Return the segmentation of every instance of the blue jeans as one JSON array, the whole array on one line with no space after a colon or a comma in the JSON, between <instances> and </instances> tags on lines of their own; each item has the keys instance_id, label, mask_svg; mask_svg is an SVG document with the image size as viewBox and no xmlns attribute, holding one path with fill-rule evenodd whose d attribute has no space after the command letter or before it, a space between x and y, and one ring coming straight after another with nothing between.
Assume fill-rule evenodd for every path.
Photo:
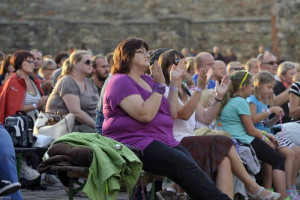
<instances>
[{"instance_id":1,"label":"blue jeans","mask_svg":"<svg viewBox=\"0 0 300 200\"><path fill-rule=\"evenodd\" d=\"M0 154L0 179L3 180L8 180L12 182L13 183L18 182L15 153L11 137L10 136L6 129L0 124L0 149L1 147ZM13 198L11 199L13 200L21 200L23 199L20 190L17 192L6 196Z\"/></svg>"},{"instance_id":2,"label":"blue jeans","mask_svg":"<svg viewBox=\"0 0 300 200\"><path fill-rule=\"evenodd\" d=\"M96 119L95 132L102 135L102 127L104 119L104 116L102 112L97 109L96 110ZM101 105L101 109L102 111L102 107Z\"/></svg>"}]
</instances>

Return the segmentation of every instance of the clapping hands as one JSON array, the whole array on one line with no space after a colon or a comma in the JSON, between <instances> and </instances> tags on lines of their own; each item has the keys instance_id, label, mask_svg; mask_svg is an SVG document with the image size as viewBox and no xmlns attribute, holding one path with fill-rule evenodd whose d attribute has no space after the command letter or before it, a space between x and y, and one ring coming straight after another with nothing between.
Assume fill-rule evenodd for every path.
<instances>
[{"instance_id":1,"label":"clapping hands","mask_svg":"<svg viewBox=\"0 0 300 200\"><path fill-rule=\"evenodd\" d=\"M231 76L227 75L225 76L224 76L221 82L221 83L220 85L217 81L216 83L216 87L215 89L217 94L217 98L219 99L223 99L224 96L227 91L231 81L230 78L230 77Z\"/></svg>"},{"instance_id":2,"label":"clapping hands","mask_svg":"<svg viewBox=\"0 0 300 200\"><path fill-rule=\"evenodd\" d=\"M154 82L158 82L164 85L165 85L165 79L163 74L162 69L158 64L156 60L150 68L151 73L153 77Z\"/></svg>"},{"instance_id":3,"label":"clapping hands","mask_svg":"<svg viewBox=\"0 0 300 200\"><path fill-rule=\"evenodd\" d=\"M182 81L182 79L186 70L185 67L185 59L181 59L178 64L177 67L174 63L172 66L170 73L170 83L174 86L179 87L181 85Z\"/></svg>"}]
</instances>

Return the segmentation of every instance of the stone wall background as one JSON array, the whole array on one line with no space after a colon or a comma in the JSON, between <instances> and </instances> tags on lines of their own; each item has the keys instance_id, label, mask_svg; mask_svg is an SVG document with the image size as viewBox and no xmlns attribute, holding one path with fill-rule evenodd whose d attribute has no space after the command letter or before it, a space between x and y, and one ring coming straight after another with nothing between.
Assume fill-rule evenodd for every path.
<instances>
[{"instance_id":1,"label":"stone wall background","mask_svg":"<svg viewBox=\"0 0 300 200\"><path fill-rule=\"evenodd\" d=\"M63 50L68 50L72 46L80 49L82 42L95 53L107 53L114 50L117 44L125 38L133 36L145 39L149 44L151 49L162 47L174 48L179 50L184 47L194 47L199 51L210 51L214 45L219 45L224 55L226 48L233 47L242 62L257 54L258 45L264 45L266 49L272 50L271 3L275 1L274 13L277 17L276 26L278 30L277 37L279 54L293 61L300 61L300 0L0 0L0 50L6 53L11 53L18 49L31 49L36 48L42 50L44 54L55 54Z\"/></svg>"}]
</instances>

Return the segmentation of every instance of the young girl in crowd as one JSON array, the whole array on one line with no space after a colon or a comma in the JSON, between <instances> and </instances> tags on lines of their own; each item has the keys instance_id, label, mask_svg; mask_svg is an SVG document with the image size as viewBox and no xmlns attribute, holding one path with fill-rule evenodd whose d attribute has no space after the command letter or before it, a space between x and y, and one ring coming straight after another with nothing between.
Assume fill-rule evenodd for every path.
<instances>
[{"instance_id":1,"label":"young girl in crowd","mask_svg":"<svg viewBox=\"0 0 300 200\"><path fill-rule=\"evenodd\" d=\"M266 71L260 71L254 78L254 93L247 100L250 106L251 118L256 128L263 131L265 132L263 133L270 132L270 127L279 121L279 118L284 114L282 108L277 106L272 106L273 90L276 81L273 75ZM287 194L291 200L295 200L299 198L299 196L296 190L296 186L295 186L300 164L300 160L298 156L300 155L300 147L296 145L292 142L288 140L282 135L279 133L276 137L279 142L279 151L285 158L286 180ZM269 120L269 114L275 114L275 117ZM269 187L271 187L271 176L270 178Z\"/></svg>"},{"instance_id":2,"label":"young girl in crowd","mask_svg":"<svg viewBox=\"0 0 300 200\"><path fill-rule=\"evenodd\" d=\"M204 109L207 109L215 103L215 90L213 89L205 89L207 90L203 90L201 96L199 103ZM211 129L214 129L216 125L216 121L214 119L213 122L209 125L204 124L198 121L197 120L196 129L200 128L204 126L206 126Z\"/></svg>"},{"instance_id":3,"label":"young girl in crowd","mask_svg":"<svg viewBox=\"0 0 300 200\"><path fill-rule=\"evenodd\" d=\"M274 136L269 133L265 133L255 128L250 115L250 110L249 105L245 98L249 97L253 91L253 82L252 75L246 71L241 70L234 72L231 76L231 83L229 87L228 91L222 102L222 107L221 111L219 115L218 122L221 123L221 128L231 134L231 136L237 140L241 143L250 144L253 148L259 160L269 164L272 166L272 175L276 191L281 194L281 200L286 198L286 185L284 181L281 181L286 179L284 157L279 154L275 149L274 151L275 146L278 146L278 142Z\"/></svg>"}]
</instances>

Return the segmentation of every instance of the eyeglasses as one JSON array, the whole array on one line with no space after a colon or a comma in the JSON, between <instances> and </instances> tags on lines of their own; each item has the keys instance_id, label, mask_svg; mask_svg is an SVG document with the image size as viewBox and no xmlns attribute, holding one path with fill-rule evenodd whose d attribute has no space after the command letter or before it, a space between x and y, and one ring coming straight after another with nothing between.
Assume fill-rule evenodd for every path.
<instances>
[{"instance_id":1,"label":"eyeglasses","mask_svg":"<svg viewBox=\"0 0 300 200\"><path fill-rule=\"evenodd\" d=\"M53 71L56 69L54 68L48 68L44 70Z\"/></svg>"},{"instance_id":2,"label":"eyeglasses","mask_svg":"<svg viewBox=\"0 0 300 200\"><path fill-rule=\"evenodd\" d=\"M86 61L82 63L85 63L87 65L91 65L92 63L92 61L90 60L86 60Z\"/></svg>"},{"instance_id":3,"label":"eyeglasses","mask_svg":"<svg viewBox=\"0 0 300 200\"><path fill-rule=\"evenodd\" d=\"M247 71L246 73L240 84L240 88L242 88L243 84L248 76L249 74Z\"/></svg>"},{"instance_id":4,"label":"eyeglasses","mask_svg":"<svg viewBox=\"0 0 300 200\"><path fill-rule=\"evenodd\" d=\"M136 52L135 50L135 53L139 53L145 55L151 55L146 51L137 50Z\"/></svg>"},{"instance_id":5,"label":"eyeglasses","mask_svg":"<svg viewBox=\"0 0 300 200\"><path fill-rule=\"evenodd\" d=\"M236 70L234 71L244 70L241 68L230 68L230 70Z\"/></svg>"},{"instance_id":6,"label":"eyeglasses","mask_svg":"<svg viewBox=\"0 0 300 200\"><path fill-rule=\"evenodd\" d=\"M271 61L266 63L261 63L263 64L274 65L278 65L276 61Z\"/></svg>"},{"instance_id":7,"label":"eyeglasses","mask_svg":"<svg viewBox=\"0 0 300 200\"><path fill-rule=\"evenodd\" d=\"M23 60L30 64L34 64L34 61L32 60Z\"/></svg>"}]
</instances>

